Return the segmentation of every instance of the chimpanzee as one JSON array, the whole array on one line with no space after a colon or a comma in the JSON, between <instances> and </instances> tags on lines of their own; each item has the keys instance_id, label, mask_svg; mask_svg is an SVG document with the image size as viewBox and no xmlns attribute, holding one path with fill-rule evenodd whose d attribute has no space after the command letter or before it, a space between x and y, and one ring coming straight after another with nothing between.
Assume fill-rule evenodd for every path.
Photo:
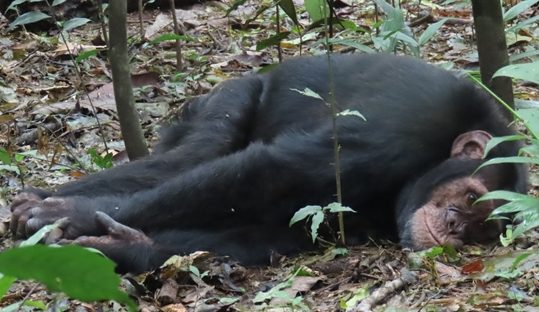
<instances>
[{"instance_id":1,"label":"chimpanzee","mask_svg":"<svg viewBox=\"0 0 539 312\"><path fill-rule=\"evenodd\" d=\"M491 165L475 171L482 162L485 146L491 137L514 134L494 101L472 83L449 72L408 57L385 55L331 55L331 67L326 56L296 58L286 62L265 74L256 74L218 84L210 94L193 99L186 107L179 122L166 131L153 156L88 176L63 186L54 192L31 189L19 194L12 204L11 230L19 236L27 236L49 223L67 217L62 226L62 239L99 249L118 263L121 271L139 272L157 266L170 255L198 250L208 250L234 257L246 264L259 264L268 261L271 251L288 254L311 248L312 244L301 226L288 227L290 219L297 210L309 204L325 205L335 201L335 174L331 110L328 103L335 102L340 113L347 110L360 112L366 120L351 114L340 114L336 119L340 159L343 203L358 212L344 215L349 242L359 242L368 235L400 238L403 246L420 249L440 244L459 245L490 240L501 232L501 224L484 220L497 204L490 201L475 203L476 199L490 190L500 189L525 192L527 185L526 167L518 164ZM521 146L516 142L505 142L491 151L487 158L515 155ZM320 95L324 101L303 92L307 88Z\"/></svg>"}]
</instances>

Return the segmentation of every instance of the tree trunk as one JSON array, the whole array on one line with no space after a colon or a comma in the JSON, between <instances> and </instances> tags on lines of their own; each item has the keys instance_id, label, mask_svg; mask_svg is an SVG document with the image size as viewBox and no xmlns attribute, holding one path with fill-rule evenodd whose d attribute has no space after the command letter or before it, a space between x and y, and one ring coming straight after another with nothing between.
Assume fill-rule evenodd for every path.
<instances>
[{"instance_id":1,"label":"tree trunk","mask_svg":"<svg viewBox=\"0 0 539 312\"><path fill-rule=\"evenodd\" d=\"M481 77L482 82L486 85L497 95L513 108L514 106L512 83L511 78L507 77L497 77L492 79L493 74L500 68L507 65L509 59L507 49L503 18L502 15L502 9L500 1L484 0L472 0L474 23L476 31L477 42ZM511 116L510 112L506 112L506 116Z\"/></svg>"},{"instance_id":2,"label":"tree trunk","mask_svg":"<svg viewBox=\"0 0 539 312\"><path fill-rule=\"evenodd\" d=\"M127 31L126 26L127 0L115 0L109 2L109 10L110 14L109 23L109 56L111 64L116 105L122 133L129 159L132 160L148 155L148 151L139 120L139 115L135 108L131 82L130 68L128 59L127 46Z\"/></svg>"}]
</instances>

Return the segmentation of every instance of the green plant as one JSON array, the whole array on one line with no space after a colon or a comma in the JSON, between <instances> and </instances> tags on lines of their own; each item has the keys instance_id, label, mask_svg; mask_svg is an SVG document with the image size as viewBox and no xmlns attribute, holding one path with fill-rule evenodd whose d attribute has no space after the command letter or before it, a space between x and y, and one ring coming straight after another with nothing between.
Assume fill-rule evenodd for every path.
<instances>
[{"instance_id":1,"label":"green plant","mask_svg":"<svg viewBox=\"0 0 539 312\"><path fill-rule=\"evenodd\" d=\"M516 223L508 226L505 233L500 236L501 243L506 246L510 244L518 237L522 235L526 232L539 226L539 199L532 196L506 191L496 191L488 193L479 199L479 201L492 200L503 200L508 202L500 206L490 215L489 219L506 219L508 214L512 214L514 222ZM517 111L512 109L505 103L501 99L497 98L527 129L527 134L495 138L486 146L485 155L494 147L502 142L518 140L522 140L528 143L520 150L520 155L511 157L497 158L485 162L482 166L504 163L523 163L535 165L539 165L539 108L533 108L521 109ZM531 81L535 83L539 83L539 62L511 65L504 67L497 71L494 76L507 76L518 79L523 79Z\"/></svg>"},{"instance_id":2,"label":"green plant","mask_svg":"<svg viewBox=\"0 0 539 312\"><path fill-rule=\"evenodd\" d=\"M47 19L53 18L53 17L45 13L38 11L31 11L23 14L17 17L14 21L10 23L10 28L14 28L18 26L22 26L38 22ZM66 21L58 22L60 21L55 22L61 31L66 32L90 22L90 19L86 18L75 17ZM57 6L67 1L68 0L55 0L51 3L47 0L15 0L8 6L7 11L12 10L18 11L17 9L19 5L28 2L43 2L53 9Z\"/></svg>"},{"instance_id":3,"label":"green plant","mask_svg":"<svg viewBox=\"0 0 539 312\"><path fill-rule=\"evenodd\" d=\"M119 289L120 278L114 271L115 263L97 253L76 245L57 247L41 245L12 248L0 253L0 270L3 275L0 281L0 289L5 292L0 294L3 296L9 287L16 279L35 280L44 284L50 291L63 292L72 298L88 302L102 300L114 300L127 305L132 311L136 311L136 305L127 295Z\"/></svg>"},{"instance_id":4,"label":"green plant","mask_svg":"<svg viewBox=\"0 0 539 312\"><path fill-rule=\"evenodd\" d=\"M332 96L332 90L330 92L328 101L318 94L306 87L304 90L290 89L305 96L314 98L324 102L330 109L331 113L333 128L333 137L334 159L336 186L337 202L329 204L325 207L317 206L307 206L297 211L290 221L290 226L299 221L307 218L311 218L311 236L314 243L318 235L318 228L325 218L325 212L338 213L340 240L343 245L345 244L345 237L343 212L356 212L352 209L342 205L341 190L340 161L338 135L336 119L343 116L349 116L358 117L365 121L365 117L357 111L352 111L348 109L340 112L337 111L337 104ZM332 82L331 65L329 53L328 55L330 90L334 89Z\"/></svg>"},{"instance_id":5,"label":"green plant","mask_svg":"<svg viewBox=\"0 0 539 312\"><path fill-rule=\"evenodd\" d=\"M54 224L46 226L22 243L20 247L8 249L0 253L0 297L3 297L13 283L18 279L27 280L35 280L45 285L50 290L56 292L62 292L74 299L89 302L103 300L113 300L126 305L130 311L136 311L136 305L128 295L119 289L120 278L114 271L115 263L96 251L75 245L61 246L54 245L48 246L36 244L48 233L59 226L64 220L60 220ZM21 306L31 306L35 308L44 309L44 303L40 301L35 302L24 300L11 305L9 309L19 310Z\"/></svg>"},{"instance_id":6,"label":"green plant","mask_svg":"<svg viewBox=\"0 0 539 312\"><path fill-rule=\"evenodd\" d=\"M112 160L113 156L111 153L107 153L103 156L99 154L95 148L91 148L87 150L87 152L90 156L92 163L99 167L101 169L105 169L110 168L114 165L113 164Z\"/></svg>"},{"instance_id":7,"label":"green plant","mask_svg":"<svg viewBox=\"0 0 539 312\"><path fill-rule=\"evenodd\" d=\"M341 204L337 202L334 202L324 207L316 205L310 205L302 208L297 211L294 215L290 221L289 225L291 226L296 223L303 220L311 220L311 237L313 242L315 242L318 236L318 231L321 224L325 219L327 213L355 212L354 210Z\"/></svg>"},{"instance_id":8,"label":"green plant","mask_svg":"<svg viewBox=\"0 0 539 312\"><path fill-rule=\"evenodd\" d=\"M378 6L384 13L386 17L380 26L380 33L372 38L375 48L380 51L387 52L392 52L396 50L399 43L410 49L412 55L419 57L420 55L420 47L424 45L435 36L440 28L447 20L443 19L428 26L426 30L416 39L405 21L405 16L403 11L382 0L374 0Z\"/></svg>"},{"instance_id":9,"label":"green plant","mask_svg":"<svg viewBox=\"0 0 539 312\"><path fill-rule=\"evenodd\" d=\"M5 171L7 171L15 173L19 176L21 174L20 163L26 156L25 154L19 153L13 154L8 151L4 148L0 147L0 172Z\"/></svg>"},{"instance_id":10,"label":"green plant","mask_svg":"<svg viewBox=\"0 0 539 312\"><path fill-rule=\"evenodd\" d=\"M199 269L195 266L194 265L190 265L189 267L189 271L192 275L201 280L209 275L209 271L205 271L201 273Z\"/></svg>"},{"instance_id":11,"label":"green plant","mask_svg":"<svg viewBox=\"0 0 539 312\"><path fill-rule=\"evenodd\" d=\"M299 296L294 296L289 293L286 290L292 287L296 277L301 276L310 275L302 268L298 268L288 277L283 282L279 283L266 292L261 292L257 293L253 301L260 308L264 310L268 307L267 301L274 299L278 299L283 303L280 305L291 307L295 311L310 311L309 307L303 303L303 297ZM275 305L271 305L272 308L275 308Z\"/></svg>"}]
</instances>

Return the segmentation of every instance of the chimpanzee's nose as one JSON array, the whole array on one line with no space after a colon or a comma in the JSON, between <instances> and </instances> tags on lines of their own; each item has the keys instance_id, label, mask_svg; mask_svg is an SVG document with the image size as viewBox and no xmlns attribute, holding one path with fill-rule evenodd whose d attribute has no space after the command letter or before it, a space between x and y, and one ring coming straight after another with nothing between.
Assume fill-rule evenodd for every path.
<instances>
[{"instance_id":1,"label":"chimpanzee's nose","mask_svg":"<svg viewBox=\"0 0 539 312\"><path fill-rule=\"evenodd\" d=\"M459 209L455 207L448 207L446 212L445 219L447 227L448 231L449 230L448 234L452 235L461 234L464 232L465 224L464 219L463 221L463 216Z\"/></svg>"}]
</instances>

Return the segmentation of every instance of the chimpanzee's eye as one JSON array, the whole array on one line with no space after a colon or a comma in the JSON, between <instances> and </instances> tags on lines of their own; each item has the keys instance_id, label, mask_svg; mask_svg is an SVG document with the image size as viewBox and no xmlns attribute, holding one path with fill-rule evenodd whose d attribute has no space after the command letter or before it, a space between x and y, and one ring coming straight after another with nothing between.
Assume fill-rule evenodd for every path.
<instances>
[{"instance_id":1,"label":"chimpanzee's eye","mask_svg":"<svg viewBox=\"0 0 539 312\"><path fill-rule=\"evenodd\" d=\"M473 192L468 192L466 196L466 200L468 205L472 205L478 198L478 196L477 194Z\"/></svg>"}]
</instances>

